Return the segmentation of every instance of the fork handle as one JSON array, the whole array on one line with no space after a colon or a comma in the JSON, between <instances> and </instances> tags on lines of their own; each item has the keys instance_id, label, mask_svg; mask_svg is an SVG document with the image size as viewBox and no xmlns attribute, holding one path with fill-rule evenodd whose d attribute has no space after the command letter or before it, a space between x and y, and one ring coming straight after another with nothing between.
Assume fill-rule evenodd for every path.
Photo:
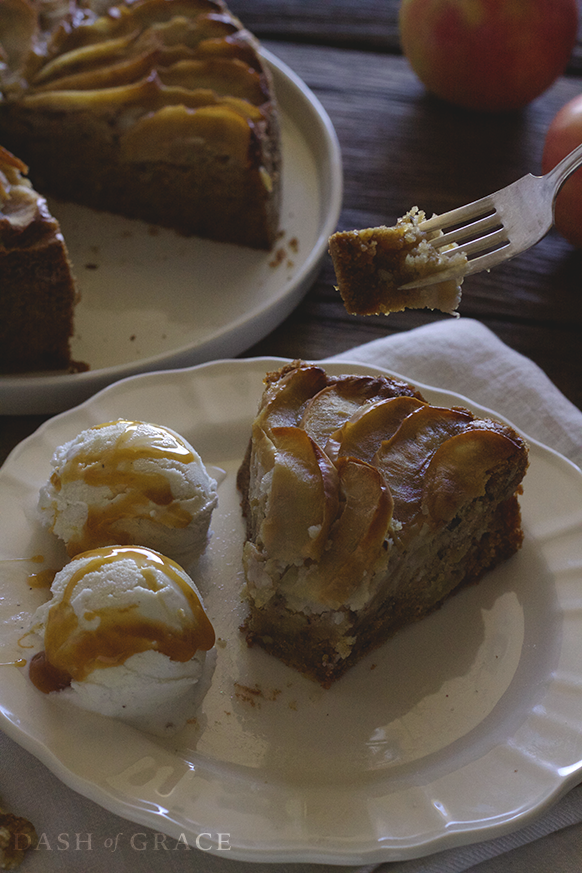
<instances>
[{"instance_id":1,"label":"fork handle","mask_svg":"<svg viewBox=\"0 0 582 873\"><path fill-rule=\"evenodd\" d=\"M567 179L572 173L582 165L582 143L567 155L549 172L543 177L555 190L556 194Z\"/></svg>"}]
</instances>

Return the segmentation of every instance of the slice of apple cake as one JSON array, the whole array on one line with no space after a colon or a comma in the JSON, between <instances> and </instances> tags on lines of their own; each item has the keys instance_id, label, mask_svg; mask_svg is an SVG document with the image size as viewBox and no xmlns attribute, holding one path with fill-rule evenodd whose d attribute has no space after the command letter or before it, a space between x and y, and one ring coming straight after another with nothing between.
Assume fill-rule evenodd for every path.
<instances>
[{"instance_id":1,"label":"slice of apple cake","mask_svg":"<svg viewBox=\"0 0 582 873\"><path fill-rule=\"evenodd\" d=\"M65 242L58 222L49 210L46 200L35 190L27 176L28 168L20 159L0 145L0 373L63 370L71 372L86 369L85 365L71 361L70 342L73 331L74 311L79 297Z\"/></svg>"},{"instance_id":2,"label":"slice of apple cake","mask_svg":"<svg viewBox=\"0 0 582 873\"><path fill-rule=\"evenodd\" d=\"M243 555L249 613L243 628L249 645L255 644L326 687L401 627L428 614L459 586L479 579L488 570L517 551L523 541L517 495L528 464L527 446L513 429L494 420L478 418L466 408L432 406L409 384L382 376L330 375L321 367L297 361L268 376L247 453L237 476L248 530Z\"/></svg>"}]
</instances>

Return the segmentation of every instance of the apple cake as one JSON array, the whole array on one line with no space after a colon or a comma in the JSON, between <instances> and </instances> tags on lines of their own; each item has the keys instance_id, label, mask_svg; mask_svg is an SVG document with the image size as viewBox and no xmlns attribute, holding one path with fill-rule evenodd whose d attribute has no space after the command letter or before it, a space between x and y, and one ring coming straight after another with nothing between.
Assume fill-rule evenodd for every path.
<instances>
[{"instance_id":1,"label":"apple cake","mask_svg":"<svg viewBox=\"0 0 582 873\"><path fill-rule=\"evenodd\" d=\"M321 367L298 361L266 375L264 392L238 479L247 531L243 557L248 614L243 628L248 645L257 645L327 688L366 654L387 640L396 630L427 615L462 585L476 581L487 571L514 554L523 543L518 496L529 459L523 439L510 427L494 420L478 418L466 408L433 406L408 384L382 376L330 375Z\"/></svg>"},{"instance_id":2,"label":"apple cake","mask_svg":"<svg viewBox=\"0 0 582 873\"><path fill-rule=\"evenodd\" d=\"M254 38L220 0L128 0L110 3L99 0L12 0L3 6L0 18L0 139L29 165L39 191L57 198L175 229L180 233L269 250L278 232L280 200L280 131L272 79Z\"/></svg>"},{"instance_id":3,"label":"apple cake","mask_svg":"<svg viewBox=\"0 0 582 873\"><path fill-rule=\"evenodd\" d=\"M453 247L434 248L430 240L435 238L435 232L424 232L419 225L425 218L425 214L415 206L392 227L383 226L358 230L336 232L329 238L329 248L341 296L348 313L357 315L387 314L410 308L430 308L456 315L461 296L462 273L468 259L461 248ZM400 286L451 268L458 268L459 276L427 287L406 289Z\"/></svg>"},{"instance_id":4,"label":"apple cake","mask_svg":"<svg viewBox=\"0 0 582 873\"><path fill-rule=\"evenodd\" d=\"M77 293L65 244L58 222L51 214L44 198L36 192L27 176L27 167L21 160L0 146L0 372L8 372L83 369L71 361L70 344Z\"/></svg>"}]
</instances>

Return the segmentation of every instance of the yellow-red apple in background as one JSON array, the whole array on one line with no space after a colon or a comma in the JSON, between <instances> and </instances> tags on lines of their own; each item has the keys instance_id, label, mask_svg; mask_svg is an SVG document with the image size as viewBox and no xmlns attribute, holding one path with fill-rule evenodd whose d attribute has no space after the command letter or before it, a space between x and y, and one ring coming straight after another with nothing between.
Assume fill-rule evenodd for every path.
<instances>
[{"instance_id":1,"label":"yellow-red apple in background","mask_svg":"<svg viewBox=\"0 0 582 873\"><path fill-rule=\"evenodd\" d=\"M563 158L582 143L582 94L571 100L558 111L547 131L542 158L542 172L547 173ZM574 246L582 248L582 169L578 169L564 184L557 196L555 204L555 227Z\"/></svg>"},{"instance_id":2,"label":"yellow-red apple in background","mask_svg":"<svg viewBox=\"0 0 582 873\"><path fill-rule=\"evenodd\" d=\"M523 107L546 90L565 69L576 40L578 20L577 0L402 0L399 17L401 46L413 69L428 90L447 101L467 108L485 111L507 111Z\"/></svg>"}]
</instances>

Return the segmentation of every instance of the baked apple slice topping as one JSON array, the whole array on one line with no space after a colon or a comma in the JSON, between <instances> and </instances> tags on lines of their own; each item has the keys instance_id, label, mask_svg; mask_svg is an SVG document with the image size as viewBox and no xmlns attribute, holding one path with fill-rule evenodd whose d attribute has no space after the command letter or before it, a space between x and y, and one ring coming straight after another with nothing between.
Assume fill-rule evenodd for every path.
<instances>
[{"instance_id":1,"label":"baked apple slice topping","mask_svg":"<svg viewBox=\"0 0 582 873\"><path fill-rule=\"evenodd\" d=\"M136 36L136 31L127 34L77 47L68 51L62 51L42 66L35 75L32 81L34 85L38 86L51 80L62 80L83 71L88 71L104 65L115 64L132 54L131 48Z\"/></svg>"},{"instance_id":2,"label":"baked apple slice topping","mask_svg":"<svg viewBox=\"0 0 582 873\"><path fill-rule=\"evenodd\" d=\"M251 139L251 130L246 120L238 113L224 106L204 106L196 110L189 109L182 105L171 105L143 117L136 122L121 139L121 154L124 159L132 162L161 160L177 165L188 165L191 161L192 143L196 141L211 141L217 152L241 164L247 162Z\"/></svg>"},{"instance_id":3,"label":"baked apple slice topping","mask_svg":"<svg viewBox=\"0 0 582 873\"><path fill-rule=\"evenodd\" d=\"M326 453L333 461L342 456L352 456L371 463L381 443L394 435L405 418L417 409L426 404L414 397L398 397L378 401L361 409L337 431L331 435L325 448Z\"/></svg>"},{"instance_id":4,"label":"baked apple slice topping","mask_svg":"<svg viewBox=\"0 0 582 873\"><path fill-rule=\"evenodd\" d=\"M0 54L0 61L6 62L6 70L23 70L31 54L30 47L38 36L37 17L36 11L32 4L26 0L13 0L13 2L3 3L0 18L0 44L3 50Z\"/></svg>"},{"instance_id":5,"label":"baked apple slice topping","mask_svg":"<svg viewBox=\"0 0 582 873\"><path fill-rule=\"evenodd\" d=\"M137 132L132 142L124 143L126 159L136 161L161 158L158 129L169 120L166 114L152 121L150 115L171 104L176 108L212 107L198 118L180 119L187 138L199 143L217 137L225 156L247 161L254 124L266 119L270 95L266 73L260 63L252 37L221 4L196 0L138 0L100 15L89 8L56 26L48 26L42 37L29 29L36 24L36 15L26 1L13 0L15 20L20 23L17 45L9 51L18 66L19 87L25 107L55 112L88 111L109 115L123 135L127 130L127 114L119 114L119 108L129 106L132 121L143 117L145 129Z\"/></svg>"},{"instance_id":6,"label":"baked apple slice topping","mask_svg":"<svg viewBox=\"0 0 582 873\"><path fill-rule=\"evenodd\" d=\"M424 475L424 485L421 501L423 515L432 526L447 525L465 503L485 494L485 486L489 479L489 472L493 467L519 453L519 447L510 439L501 433L480 429L471 429L451 437L442 444L433 455ZM512 465L510 475L514 475L514 469Z\"/></svg>"},{"instance_id":7,"label":"baked apple slice topping","mask_svg":"<svg viewBox=\"0 0 582 873\"><path fill-rule=\"evenodd\" d=\"M256 422L266 429L278 426L294 426L300 423L303 407L310 399L326 385L326 376L322 368L315 366L308 366L291 370L276 381L271 382L268 386L265 400Z\"/></svg>"},{"instance_id":8,"label":"baked apple slice topping","mask_svg":"<svg viewBox=\"0 0 582 873\"><path fill-rule=\"evenodd\" d=\"M382 443L375 456L373 462L383 474L392 493L394 501L394 516L404 527L409 526L418 521L421 514L422 499L424 484L424 475L435 453L445 441L466 429L475 417L467 410L442 408L428 405L419 408L404 419L394 436Z\"/></svg>"},{"instance_id":9,"label":"baked apple slice topping","mask_svg":"<svg viewBox=\"0 0 582 873\"><path fill-rule=\"evenodd\" d=\"M296 427L273 427L268 434L255 426L254 431L255 453L259 452L262 481L260 487L267 489L265 516L258 533L258 538L270 558L293 563L297 558L319 560L327 542L331 525L337 514L339 502L338 473L334 465L304 430Z\"/></svg>"},{"instance_id":10,"label":"baked apple slice topping","mask_svg":"<svg viewBox=\"0 0 582 873\"><path fill-rule=\"evenodd\" d=\"M205 89L219 96L228 95L244 99L255 105L260 105L265 102L266 97L261 80L260 74L236 58L213 58L202 60L180 60L168 68L159 69L160 78L165 85L181 85L191 90L200 88Z\"/></svg>"},{"instance_id":11,"label":"baked apple slice topping","mask_svg":"<svg viewBox=\"0 0 582 873\"><path fill-rule=\"evenodd\" d=\"M16 236L27 229L37 216L43 220L44 225L55 224L53 220L47 215L43 199L36 193L26 178L28 168L22 161L0 145L0 225L8 243L13 232Z\"/></svg>"},{"instance_id":12,"label":"baked apple slice topping","mask_svg":"<svg viewBox=\"0 0 582 873\"><path fill-rule=\"evenodd\" d=\"M362 376L339 377L317 394L306 406L300 423L322 448L326 445L330 436L358 413L365 406L379 400L393 398L404 391L403 384L386 378ZM412 389L407 385L405 393L414 396Z\"/></svg>"},{"instance_id":13,"label":"baked apple slice topping","mask_svg":"<svg viewBox=\"0 0 582 873\"><path fill-rule=\"evenodd\" d=\"M382 475L371 465L353 458L340 458L337 463L340 493L342 498L343 508L338 520L332 528L328 545L320 558L317 574L320 584L318 600L331 608L336 609L347 603L359 587L369 581L380 550L385 539L392 516L393 501Z\"/></svg>"}]
</instances>

